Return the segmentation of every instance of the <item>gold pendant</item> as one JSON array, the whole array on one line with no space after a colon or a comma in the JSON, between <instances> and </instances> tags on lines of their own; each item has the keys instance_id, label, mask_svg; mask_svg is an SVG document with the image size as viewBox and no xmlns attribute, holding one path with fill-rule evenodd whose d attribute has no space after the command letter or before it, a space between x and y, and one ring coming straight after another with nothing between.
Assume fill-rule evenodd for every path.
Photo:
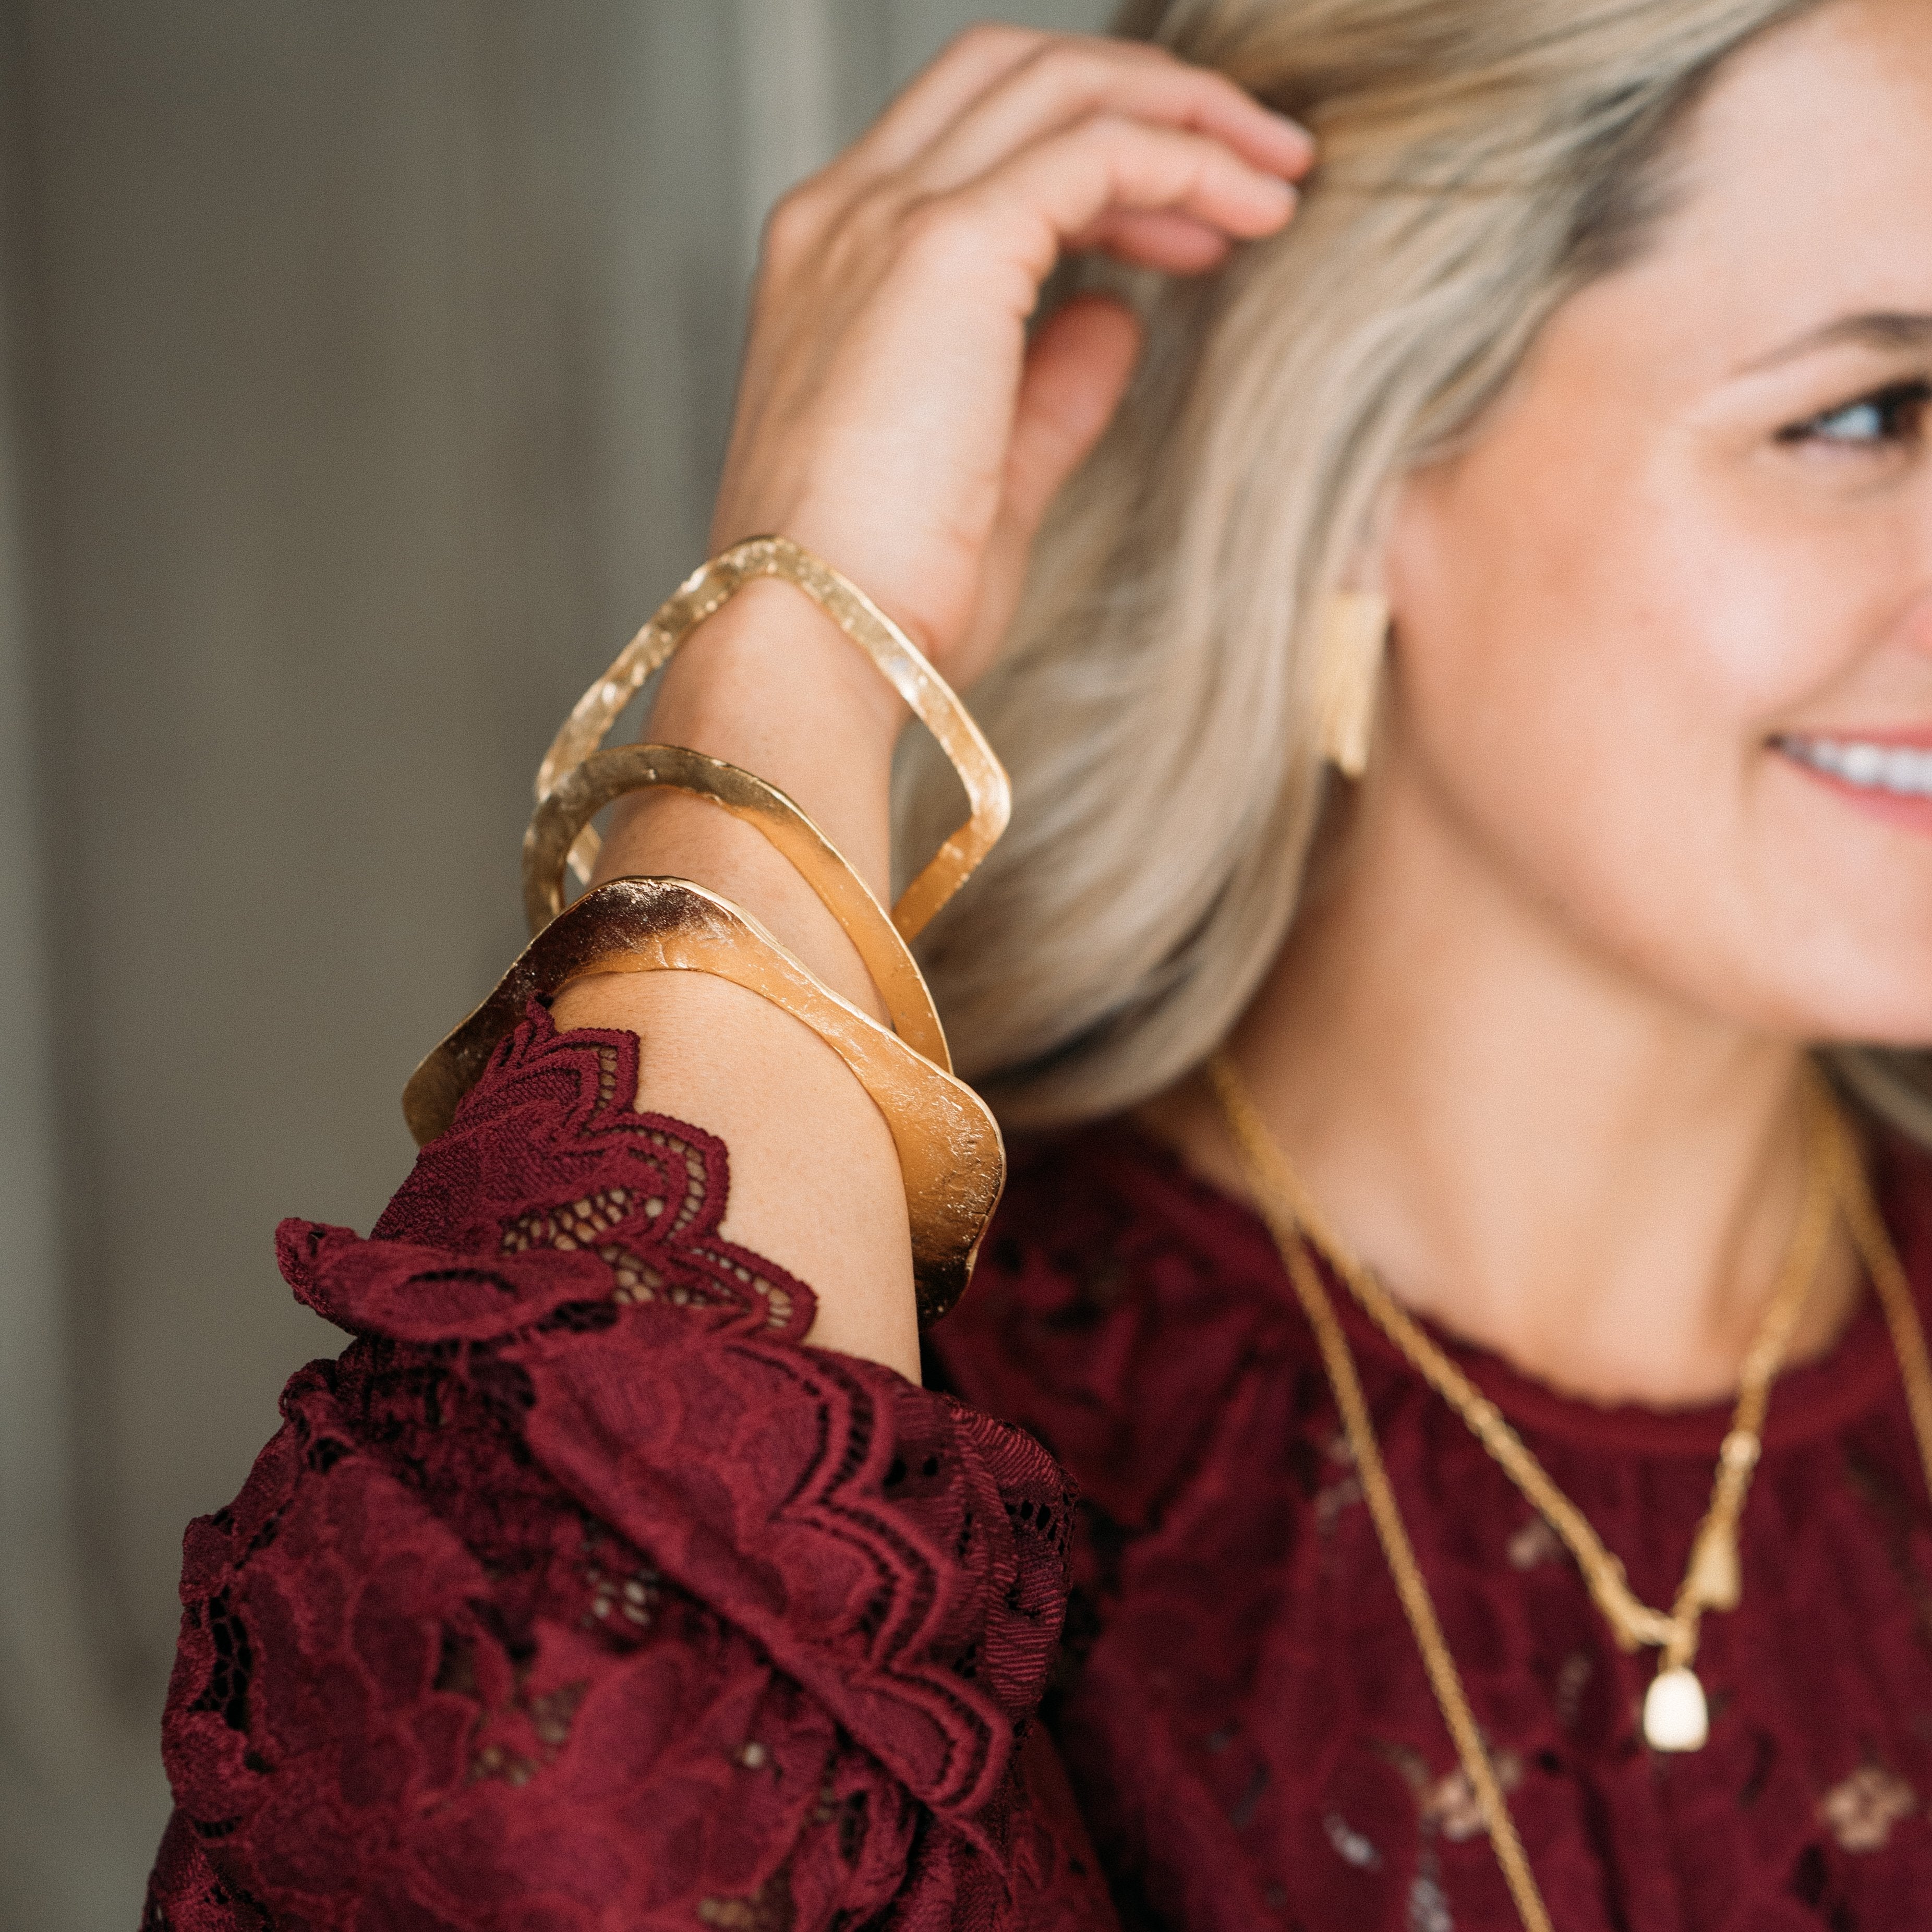
<instances>
[{"instance_id":1,"label":"gold pendant","mask_svg":"<svg viewBox=\"0 0 1932 1932\"><path fill-rule=\"evenodd\" d=\"M1699 1678L1690 1668L1680 1666L1660 1670L1648 1688L1643 1703L1642 1724L1646 1742L1658 1751L1685 1752L1702 1749L1708 1738L1708 1709L1706 1694Z\"/></svg>"}]
</instances>

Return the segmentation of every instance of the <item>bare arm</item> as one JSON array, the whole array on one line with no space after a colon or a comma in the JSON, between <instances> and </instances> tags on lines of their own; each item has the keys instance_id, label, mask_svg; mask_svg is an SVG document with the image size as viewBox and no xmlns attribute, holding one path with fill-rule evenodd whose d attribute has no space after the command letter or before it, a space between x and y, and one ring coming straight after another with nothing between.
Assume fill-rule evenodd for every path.
<instances>
[{"instance_id":1,"label":"bare arm","mask_svg":"<svg viewBox=\"0 0 1932 1932\"><path fill-rule=\"evenodd\" d=\"M1103 430L1132 367L1138 336L1125 310L1102 301L1076 303L1028 336L1039 289L1063 250L1091 247L1174 273L1213 267L1233 241L1280 228L1312 152L1305 136L1229 84L1148 47L989 28L966 36L914 84L859 144L782 203L766 236L734 434L712 535L716 548L763 531L790 536L847 573L904 626L955 685L966 686L990 662L1013 611L1032 535L1052 495ZM694 1120L727 1142L735 1174L727 1232L814 1285L820 1298L812 1341L918 1376L907 1218L897 1160L882 1116L830 1049L793 1018L734 986L677 972L583 980L556 1001L560 1024L626 1027L644 1041L639 1106ZM649 734L742 765L788 792L885 898L890 865L888 775L903 708L858 650L790 586L760 584L706 624L668 670ZM809 890L753 831L697 802L660 796L620 815L598 876L658 873L691 878L739 902L845 998L877 1014L880 1007L855 952Z\"/></svg>"}]
</instances>

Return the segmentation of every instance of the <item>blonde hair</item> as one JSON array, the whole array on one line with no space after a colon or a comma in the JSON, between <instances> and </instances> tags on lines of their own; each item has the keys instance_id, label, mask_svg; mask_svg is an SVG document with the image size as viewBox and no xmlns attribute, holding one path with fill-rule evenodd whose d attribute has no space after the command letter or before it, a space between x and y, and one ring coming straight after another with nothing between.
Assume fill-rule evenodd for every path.
<instances>
[{"instance_id":1,"label":"blonde hair","mask_svg":"<svg viewBox=\"0 0 1932 1932\"><path fill-rule=\"evenodd\" d=\"M922 948L962 1066L1016 1125L1075 1120L1130 1106L1198 1065L1227 1033L1275 956L1294 916L1328 785L1316 740L1310 648L1318 611L1342 576L1394 478L1451 446L1505 385L1546 317L1574 290L1635 253L1670 196L1673 133L1726 56L1818 0L1150 0L1130 8L1124 28L1222 71L1317 132L1322 158L1294 223L1205 282L1162 286L1144 303L1149 345L1129 400L1044 532L1010 652L973 700L1016 782L1012 830ZM909 836L947 818L929 766L909 772L902 794Z\"/></svg>"}]
</instances>

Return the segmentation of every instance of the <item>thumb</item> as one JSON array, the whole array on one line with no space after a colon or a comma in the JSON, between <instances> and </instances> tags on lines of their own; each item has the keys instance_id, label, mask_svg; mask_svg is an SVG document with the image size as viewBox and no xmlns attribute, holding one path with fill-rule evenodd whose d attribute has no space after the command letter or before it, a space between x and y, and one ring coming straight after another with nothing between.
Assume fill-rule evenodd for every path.
<instances>
[{"instance_id":1,"label":"thumb","mask_svg":"<svg viewBox=\"0 0 1932 1932\"><path fill-rule=\"evenodd\" d=\"M1144 332L1126 304L1112 297L1090 294L1074 298L1053 314L1038 329L1028 349L1007 458L1003 521L1030 535L1058 490L1094 447L1112 417L1137 363Z\"/></svg>"}]
</instances>

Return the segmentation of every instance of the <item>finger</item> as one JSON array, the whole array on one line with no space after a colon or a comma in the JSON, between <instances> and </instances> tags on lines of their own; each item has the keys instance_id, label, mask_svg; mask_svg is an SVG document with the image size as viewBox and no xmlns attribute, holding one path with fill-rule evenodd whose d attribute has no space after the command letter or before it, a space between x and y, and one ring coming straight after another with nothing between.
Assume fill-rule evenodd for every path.
<instances>
[{"instance_id":1,"label":"finger","mask_svg":"<svg viewBox=\"0 0 1932 1932\"><path fill-rule=\"evenodd\" d=\"M901 92L862 136L825 172L827 177L843 176L874 178L903 168L946 130L965 110L1012 70L1034 56L1047 36L1039 31L997 22L984 22L961 33Z\"/></svg>"},{"instance_id":2,"label":"finger","mask_svg":"<svg viewBox=\"0 0 1932 1932\"><path fill-rule=\"evenodd\" d=\"M1226 259L1232 246L1226 235L1181 215L1160 212L1148 213L1123 211L1106 216L1087 232L1068 238L1064 246L1068 254L1100 253L1130 265L1176 275L1198 274L1217 267Z\"/></svg>"},{"instance_id":3,"label":"finger","mask_svg":"<svg viewBox=\"0 0 1932 1932\"><path fill-rule=\"evenodd\" d=\"M1058 490L1091 451L1106 428L1132 374L1143 339L1140 323L1125 304L1108 296L1088 296L1072 299L1042 324L1028 347L1007 458L1003 520L1029 536Z\"/></svg>"},{"instance_id":4,"label":"finger","mask_svg":"<svg viewBox=\"0 0 1932 1932\"><path fill-rule=\"evenodd\" d=\"M926 192L944 192L975 178L1023 147L1102 112L1220 139L1250 164L1288 178L1304 174L1315 158L1312 138L1298 124L1261 104L1222 74L1184 62L1163 50L1137 44L1063 37L1041 42L988 85L920 158L911 172L915 184Z\"/></svg>"},{"instance_id":5,"label":"finger","mask_svg":"<svg viewBox=\"0 0 1932 1932\"><path fill-rule=\"evenodd\" d=\"M921 210L914 235L947 257L950 273L975 274L1006 263L1032 278L1022 313L1069 240L1093 231L1101 220L1130 212L1177 214L1234 239L1256 238L1284 226L1294 210L1295 190L1278 176L1246 164L1217 140L1101 116L1034 146L958 194L940 198ZM1016 238L1013 253L988 249L988 236L1005 232Z\"/></svg>"}]
</instances>

